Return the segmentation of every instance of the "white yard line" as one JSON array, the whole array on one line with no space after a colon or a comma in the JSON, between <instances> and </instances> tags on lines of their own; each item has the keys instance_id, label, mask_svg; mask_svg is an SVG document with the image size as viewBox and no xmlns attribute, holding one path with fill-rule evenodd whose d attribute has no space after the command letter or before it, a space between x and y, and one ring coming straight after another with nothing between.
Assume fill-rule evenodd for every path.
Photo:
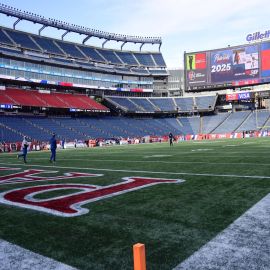
<instances>
[{"instance_id":1,"label":"white yard line","mask_svg":"<svg viewBox=\"0 0 270 270\"><path fill-rule=\"evenodd\" d=\"M21 269L26 270L33 270L31 269L38 270L74 270L76 269L67 265L54 260L43 256L8 242L0 239L0 270L17 270Z\"/></svg>"},{"instance_id":2,"label":"white yard line","mask_svg":"<svg viewBox=\"0 0 270 270\"><path fill-rule=\"evenodd\" d=\"M244 162L239 163L235 163L215 162L201 162L189 161L191 162L185 161L170 161L150 160L133 160L113 159L92 159L89 161L94 162L115 162L134 163L148 163L177 164L203 164L222 165L226 165L247 166L245 165L254 166L269 166L269 163L243 163ZM59 158L56 160L61 161L84 161L87 159L77 158ZM31 156L31 160L48 160L48 158L32 158Z\"/></svg>"},{"instance_id":3,"label":"white yard line","mask_svg":"<svg viewBox=\"0 0 270 270\"><path fill-rule=\"evenodd\" d=\"M177 266L174 270L217 270L229 270L234 269L241 270L254 269L266 270L270 269L270 259L269 255L270 247L270 193L268 195L237 219L227 228L187 259Z\"/></svg>"},{"instance_id":4,"label":"white yard line","mask_svg":"<svg viewBox=\"0 0 270 270\"><path fill-rule=\"evenodd\" d=\"M270 179L270 176L256 175L246 175L226 174L221 174L201 173L177 172L152 171L140 170L133 170L113 169L100 168L88 167L74 167L64 166L50 165L52 166L46 165L35 165L31 164L31 165L19 163L0 163L2 165L14 165L18 166L19 165L25 167L34 167L47 168L51 168L55 169L57 168L61 169L80 170L102 171L115 172L136 173L156 174L173 175L180 175L199 176L220 177L237 178L241 178L260 179Z\"/></svg>"}]
</instances>

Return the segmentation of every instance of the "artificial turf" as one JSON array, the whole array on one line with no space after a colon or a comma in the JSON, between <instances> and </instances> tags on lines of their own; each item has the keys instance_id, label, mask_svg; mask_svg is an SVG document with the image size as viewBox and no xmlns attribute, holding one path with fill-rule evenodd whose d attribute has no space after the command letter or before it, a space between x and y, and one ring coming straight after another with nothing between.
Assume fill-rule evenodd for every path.
<instances>
[{"instance_id":1,"label":"artificial turf","mask_svg":"<svg viewBox=\"0 0 270 270\"><path fill-rule=\"evenodd\" d=\"M171 147L166 143L121 146L85 149L65 150L58 151L56 164L49 164L49 152L33 152L28 154L28 163L25 165L16 159L14 154L0 154L0 166L18 167L24 169L32 168L57 171L61 174L68 172L84 172L102 174L104 176L53 181L53 183L79 183L103 186L120 183L122 178L132 176L182 179L186 181L179 184L161 184L83 205L90 210L88 214L70 218L59 217L32 210L0 204L0 238L19 245L33 251L81 269L102 270L124 270L133 269L132 254L132 245L139 242L146 244L147 270L170 270L214 237L252 206L270 192L270 179L270 175L269 162L270 138L254 138L217 141L181 142ZM0 185L0 192L27 186L52 184L46 181L37 183L24 183L8 185ZM42 199L71 193L74 190L47 192L36 197ZM2 171L2 176L13 172Z\"/></svg>"}]
</instances>

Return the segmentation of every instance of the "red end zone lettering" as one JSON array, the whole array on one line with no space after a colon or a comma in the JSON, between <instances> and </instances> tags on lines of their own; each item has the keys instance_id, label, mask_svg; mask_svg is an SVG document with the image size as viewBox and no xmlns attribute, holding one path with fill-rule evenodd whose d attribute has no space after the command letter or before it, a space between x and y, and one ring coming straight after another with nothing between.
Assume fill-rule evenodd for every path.
<instances>
[{"instance_id":1,"label":"red end zone lettering","mask_svg":"<svg viewBox=\"0 0 270 270\"><path fill-rule=\"evenodd\" d=\"M6 167L0 167L0 171L5 171L16 170L20 170L20 168L16 168Z\"/></svg>"},{"instance_id":2,"label":"red end zone lettering","mask_svg":"<svg viewBox=\"0 0 270 270\"><path fill-rule=\"evenodd\" d=\"M31 209L63 217L72 217L85 214L90 211L86 208L82 208L83 205L96 201L112 197L132 191L151 186L161 184L181 183L185 180L177 179L164 179L140 177L127 177L123 178L124 182L112 185L106 186L83 185L79 184L56 184L21 188L14 190L0 193L0 203ZM76 193L43 200L34 198L35 195L54 190L66 190L69 189L76 189L80 190Z\"/></svg>"},{"instance_id":3,"label":"red end zone lettering","mask_svg":"<svg viewBox=\"0 0 270 270\"><path fill-rule=\"evenodd\" d=\"M0 185L7 184L11 184L28 182L45 181L52 181L69 179L74 178L89 177L93 177L102 176L102 174L94 174L84 173L74 172L64 173L63 175L57 176L53 176L49 177L45 176L39 176L36 174L45 173L56 173L59 171L50 171L35 169L31 169L20 172L3 176L0 177ZM13 168L9 168L3 169L2 167L2 170L10 170ZM19 170L16 168L14 168L14 170Z\"/></svg>"}]
</instances>

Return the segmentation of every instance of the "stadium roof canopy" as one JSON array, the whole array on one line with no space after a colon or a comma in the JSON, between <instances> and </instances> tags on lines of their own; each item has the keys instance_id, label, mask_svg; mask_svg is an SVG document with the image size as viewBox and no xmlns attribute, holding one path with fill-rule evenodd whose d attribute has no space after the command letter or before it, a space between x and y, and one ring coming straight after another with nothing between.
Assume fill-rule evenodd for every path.
<instances>
[{"instance_id":1,"label":"stadium roof canopy","mask_svg":"<svg viewBox=\"0 0 270 270\"><path fill-rule=\"evenodd\" d=\"M146 37L126 35L119 34L102 31L81 26L54 19L49 18L29 12L25 11L0 3L0 13L17 18L13 25L14 30L17 24L22 20L26 20L35 23L41 24L43 26L39 30L39 35L41 35L42 30L48 27L52 27L66 31L62 35L62 41L66 35L71 32L74 33L86 35L82 42L83 44L92 37L96 37L100 39L104 39L105 40L102 45L103 49L105 44L109 41L113 40L119 42L123 42L121 50L126 43L130 43L141 44L140 51L144 44L159 44L159 50L162 44L162 40L161 37Z\"/></svg>"}]
</instances>

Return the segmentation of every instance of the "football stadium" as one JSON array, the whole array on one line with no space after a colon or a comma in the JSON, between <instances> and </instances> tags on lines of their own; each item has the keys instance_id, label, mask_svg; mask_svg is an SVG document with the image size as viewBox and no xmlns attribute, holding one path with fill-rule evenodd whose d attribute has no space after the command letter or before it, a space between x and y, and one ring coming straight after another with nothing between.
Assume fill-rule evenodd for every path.
<instances>
[{"instance_id":1,"label":"football stadium","mask_svg":"<svg viewBox=\"0 0 270 270\"><path fill-rule=\"evenodd\" d=\"M226 45L209 49L190 50L183 52L183 68L173 69L167 65L163 52L164 39L159 37L118 34L94 29L72 22L62 21L4 4L0 4L0 18L13 19L9 26L0 23L0 257L0 270L18 269L51 270L85 269L98 270L165 270L270 269L270 156L270 50L269 31L252 33L247 36L247 42L234 46ZM58 30L58 37L42 34L48 29ZM37 29L32 31L19 27L25 21ZM70 34L79 36L77 43L68 39ZM93 37L101 41L100 45L90 44ZM106 46L112 42L119 44L114 48Z\"/></svg>"}]
</instances>

